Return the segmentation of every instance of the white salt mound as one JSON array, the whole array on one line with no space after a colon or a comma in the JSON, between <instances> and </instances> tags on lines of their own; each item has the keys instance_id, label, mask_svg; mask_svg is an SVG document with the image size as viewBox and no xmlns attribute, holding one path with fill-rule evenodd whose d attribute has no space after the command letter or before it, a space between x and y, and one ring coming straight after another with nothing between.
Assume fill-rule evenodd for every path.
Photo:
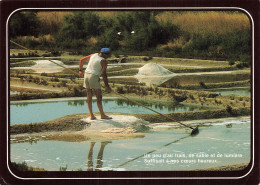
<instances>
[{"instance_id":1,"label":"white salt mound","mask_svg":"<svg viewBox=\"0 0 260 185\"><path fill-rule=\"evenodd\" d=\"M45 72L46 73L50 73L61 72L64 68L61 67L47 60L39 60L34 62L37 63L30 68L33 70L37 73L41 73ZM56 63L65 67L67 67L64 63L58 60L52 60Z\"/></svg>"},{"instance_id":2,"label":"white salt mound","mask_svg":"<svg viewBox=\"0 0 260 185\"><path fill-rule=\"evenodd\" d=\"M153 63L148 63L143 66L144 67L139 68L139 71L137 75L134 76L138 79L139 83L144 83L149 86L152 85L160 85L171 78L176 75L167 69L157 64Z\"/></svg>"},{"instance_id":3,"label":"white salt mound","mask_svg":"<svg viewBox=\"0 0 260 185\"><path fill-rule=\"evenodd\" d=\"M143 66L144 67L139 68L139 71L137 75L152 76L162 76L174 74L172 72L157 64L153 63L148 63Z\"/></svg>"},{"instance_id":4,"label":"white salt mound","mask_svg":"<svg viewBox=\"0 0 260 185\"><path fill-rule=\"evenodd\" d=\"M113 114L112 119L100 119L98 118L94 120L90 120L89 116L88 118L81 119L81 120L91 124L90 125L90 126L86 128L86 132L94 132L113 133L132 132L136 132L136 127L137 129L142 125L146 125L149 123L148 122L141 119L139 119L133 116L119 115L114 115Z\"/></svg>"}]
</instances>

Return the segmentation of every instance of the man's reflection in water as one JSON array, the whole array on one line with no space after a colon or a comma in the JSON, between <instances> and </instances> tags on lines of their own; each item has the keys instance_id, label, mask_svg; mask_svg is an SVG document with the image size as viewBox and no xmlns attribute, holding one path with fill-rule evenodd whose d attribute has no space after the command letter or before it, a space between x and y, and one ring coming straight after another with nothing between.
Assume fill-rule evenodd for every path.
<instances>
[{"instance_id":1,"label":"man's reflection in water","mask_svg":"<svg viewBox=\"0 0 260 185\"><path fill-rule=\"evenodd\" d=\"M100 149L98 154L97 159L96 169L93 169L93 149L96 142L91 142L90 144L90 148L88 156L88 164L87 171L101 171L100 168L102 168L103 164L102 160L103 158L103 154L105 146L109 143L113 143L110 141L105 141L101 142L101 144Z\"/></svg>"}]
</instances>

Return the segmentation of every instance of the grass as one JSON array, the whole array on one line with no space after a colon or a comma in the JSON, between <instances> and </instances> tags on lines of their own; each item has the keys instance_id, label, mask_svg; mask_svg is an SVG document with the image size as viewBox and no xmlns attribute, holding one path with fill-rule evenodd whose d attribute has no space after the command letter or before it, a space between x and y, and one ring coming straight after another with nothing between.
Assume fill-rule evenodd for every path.
<instances>
[{"instance_id":1,"label":"grass","mask_svg":"<svg viewBox=\"0 0 260 185\"><path fill-rule=\"evenodd\" d=\"M162 23L170 22L174 24L180 25L181 29L185 32L192 34L193 33L199 33L203 35L213 33L220 35L232 32L235 30L241 30L250 29L250 23L249 19L246 14L241 12L235 11L164 11L156 16L157 20Z\"/></svg>"},{"instance_id":2,"label":"grass","mask_svg":"<svg viewBox=\"0 0 260 185\"><path fill-rule=\"evenodd\" d=\"M241 12L235 11L163 11L156 15L156 18L159 22L164 23L170 22L174 24L180 25L182 30L189 33L203 33L201 34L210 33L225 34L231 32L235 30L242 30L250 28L250 23L249 19L246 14ZM73 13L68 11L39 11L37 15L46 27L50 27L56 24L62 24L64 16ZM113 18L117 15L121 13L126 13L129 11L94 11L98 16L108 18Z\"/></svg>"}]
</instances>

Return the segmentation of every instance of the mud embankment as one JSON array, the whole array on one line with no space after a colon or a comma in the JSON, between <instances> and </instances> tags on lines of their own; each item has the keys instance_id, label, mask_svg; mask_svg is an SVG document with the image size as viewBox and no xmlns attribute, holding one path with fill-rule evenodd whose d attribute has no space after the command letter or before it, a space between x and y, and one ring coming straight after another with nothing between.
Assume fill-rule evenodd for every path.
<instances>
[{"instance_id":1,"label":"mud embankment","mask_svg":"<svg viewBox=\"0 0 260 185\"><path fill-rule=\"evenodd\" d=\"M78 114L70 115L60 118L45 122L38 123L20 124L10 125L10 131L11 135L27 133L52 132L53 131L61 132L59 131L80 131L85 129L93 123L87 121L83 121L83 119L89 117L89 114L83 113L85 114ZM252 110L248 107L245 108L234 108L231 110L222 109L201 111L184 112L165 114L168 116L178 121L198 120L209 119L213 119L229 117L249 116ZM141 120L147 121L149 123L155 123L170 122L167 118L157 114L131 114L132 117L135 117ZM123 125L118 121L114 123L113 128L125 128L129 127L133 128L137 132L142 132L147 130L147 124L142 123L134 124ZM126 114L121 114L116 113L110 114L113 118L113 115L125 115L130 116ZM106 130L110 128L106 126ZM117 124L122 126L115 125Z\"/></svg>"}]
</instances>

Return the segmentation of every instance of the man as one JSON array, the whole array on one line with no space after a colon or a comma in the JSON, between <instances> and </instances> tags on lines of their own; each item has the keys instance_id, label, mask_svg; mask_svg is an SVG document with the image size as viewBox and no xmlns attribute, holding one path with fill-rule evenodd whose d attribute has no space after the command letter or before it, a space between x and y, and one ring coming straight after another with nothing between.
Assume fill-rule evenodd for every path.
<instances>
[{"instance_id":1,"label":"man","mask_svg":"<svg viewBox=\"0 0 260 185\"><path fill-rule=\"evenodd\" d=\"M93 91L95 92L97 99L97 105L100 112L101 119L112 119L112 118L106 115L103 110L102 101L102 95L100 81L100 76L102 76L105 84L106 90L109 94L112 91L108 83L108 81L106 71L107 67L107 63L106 59L110 57L111 56L111 52L109 48L102 48L100 52L101 53L95 53L87 56L81 59L79 65L79 75L80 77L84 77L84 82L83 87L87 88L86 89L87 95L87 99L88 107L90 115L90 119L92 120L96 119L92 111L92 95ZM83 76L83 65L85 61L89 61L89 62L85 71L85 73Z\"/></svg>"}]
</instances>

